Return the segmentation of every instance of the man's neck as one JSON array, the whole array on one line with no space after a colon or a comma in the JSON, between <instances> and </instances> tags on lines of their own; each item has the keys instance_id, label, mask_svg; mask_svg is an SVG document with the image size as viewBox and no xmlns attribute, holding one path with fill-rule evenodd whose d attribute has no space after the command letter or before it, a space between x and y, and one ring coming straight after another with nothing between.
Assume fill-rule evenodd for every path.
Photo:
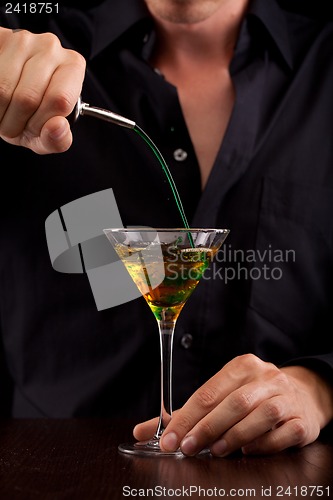
<instances>
[{"instance_id":1,"label":"man's neck","mask_svg":"<svg viewBox=\"0 0 333 500\"><path fill-rule=\"evenodd\" d=\"M225 0L221 7L204 20L196 23L176 23L155 16L157 35L157 41L151 62L151 64L161 72L167 80L177 88L179 100L198 161L201 173L202 187L204 188L220 148L232 111L235 99L235 93L229 71L229 67L233 54L241 23L249 0Z\"/></svg>"},{"instance_id":2,"label":"man's neck","mask_svg":"<svg viewBox=\"0 0 333 500\"><path fill-rule=\"evenodd\" d=\"M190 65L197 66L202 71L205 66L217 63L220 65L228 66L232 57L242 20L245 14L248 3L248 0L232 0L225 3L211 16L203 21L196 23L176 23L168 21L153 15L155 21L157 34L157 43L155 52L153 56L152 63L159 67L163 64L167 66L171 65L181 67Z\"/></svg>"}]
</instances>

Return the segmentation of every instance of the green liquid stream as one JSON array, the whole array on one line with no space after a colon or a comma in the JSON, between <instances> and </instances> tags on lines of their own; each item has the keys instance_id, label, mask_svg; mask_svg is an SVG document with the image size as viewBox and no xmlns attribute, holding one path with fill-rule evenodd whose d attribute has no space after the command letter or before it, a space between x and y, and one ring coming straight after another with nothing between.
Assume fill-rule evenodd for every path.
<instances>
[{"instance_id":1,"label":"green liquid stream","mask_svg":"<svg viewBox=\"0 0 333 500\"><path fill-rule=\"evenodd\" d=\"M137 124L133 130L146 142L157 158L167 179L172 191L175 201L183 223L185 228L189 228L189 226L179 194L175 183L168 166L160 151L145 131L141 129ZM193 249L195 247L191 233L189 231L188 235L190 243Z\"/></svg>"}]
</instances>

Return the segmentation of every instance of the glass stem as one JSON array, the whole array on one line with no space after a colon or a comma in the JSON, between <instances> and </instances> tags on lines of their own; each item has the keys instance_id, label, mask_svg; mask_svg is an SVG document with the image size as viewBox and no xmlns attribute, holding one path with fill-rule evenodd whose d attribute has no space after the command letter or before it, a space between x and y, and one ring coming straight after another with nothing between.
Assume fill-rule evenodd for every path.
<instances>
[{"instance_id":1,"label":"glass stem","mask_svg":"<svg viewBox=\"0 0 333 500\"><path fill-rule=\"evenodd\" d=\"M161 366L161 406L158 426L154 438L159 439L171 418L172 414L172 363L173 341L174 333L176 322L175 320L167 320L163 319L158 321L160 340Z\"/></svg>"}]
</instances>

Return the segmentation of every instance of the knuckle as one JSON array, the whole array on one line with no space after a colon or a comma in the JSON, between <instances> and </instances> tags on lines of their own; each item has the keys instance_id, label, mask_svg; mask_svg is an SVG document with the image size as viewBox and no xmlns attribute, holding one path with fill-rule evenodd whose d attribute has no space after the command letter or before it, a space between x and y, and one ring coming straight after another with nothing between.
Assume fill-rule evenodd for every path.
<instances>
[{"instance_id":1,"label":"knuckle","mask_svg":"<svg viewBox=\"0 0 333 500\"><path fill-rule=\"evenodd\" d=\"M181 415L181 418L177 419L177 428L186 433L193 427L193 420L190 415L188 415L184 414L186 415Z\"/></svg>"},{"instance_id":2,"label":"knuckle","mask_svg":"<svg viewBox=\"0 0 333 500\"><path fill-rule=\"evenodd\" d=\"M205 438L210 441L212 441L217 438L219 434L217 426L216 426L212 420L207 419L197 424L197 428L199 435L204 437Z\"/></svg>"},{"instance_id":3,"label":"knuckle","mask_svg":"<svg viewBox=\"0 0 333 500\"><path fill-rule=\"evenodd\" d=\"M215 407L218 401L218 396L219 392L217 387L212 386L205 386L205 387L201 389L196 393L196 397L198 405L202 408L209 411L211 409Z\"/></svg>"},{"instance_id":4,"label":"knuckle","mask_svg":"<svg viewBox=\"0 0 333 500\"><path fill-rule=\"evenodd\" d=\"M275 376L275 383L283 389L290 386L290 381L287 375L283 372L279 370L279 371Z\"/></svg>"},{"instance_id":5,"label":"knuckle","mask_svg":"<svg viewBox=\"0 0 333 500\"><path fill-rule=\"evenodd\" d=\"M22 39L25 38L31 38L32 34L31 32L25 29L20 29L16 31L16 35L15 36Z\"/></svg>"},{"instance_id":6,"label":"knuckle","mask_svg":"<svg viewBox=\"0 0 333 500\"><path fill-rule=\"evenodd\" d=\"M68 52L68 49L64 48L61 43L60 39L54 34L49 32L44 33L37 34L34 41L36 45L37 52L39 53L41 57L52 59L59 64L59 63L63 58L63 54Z\"/></svg>"},{"instance_id":7,"label":"knuckle","mask_svg":"<svg viewBox=\"0 0 333 500\"><path fill-rule=\"evenodd\" d=\"M66 116L70 114L73 108L75 101L72 96L68 94L63 92L64 93L59 93L51 98L51 107L57 115L62 116Z\"/></svg>"},{"instance_id":8,"label":"knuckle","mask_svg":"<svg viewBox=\"0 0 333 500\"><path fill-rule=\"evenodd\" d=\"M39 35L34 34L29 31L25 29L20 29L22 30L17 31L10 40L7 41L11 44L15 42L15 48L23 53L28 52L31 47L36 39Z\"/></svg>"},{"instance_id":9,"label":"knuckle","mask_svg":"<svg viewBox=\"0 0 333 500\"><path fill-rule=\"evenodd\" d=\"M69 56L71 61L71 65L73 65L73 64L84 70L86 66L86 61L85 59L80 53L69 49L67 52Z\"/></svg>"},{"instance_id":10,"label":"knuckle","mask_svg":"<svg viewBox=\"0 0 333 500\"><path fill-rule=\"evenodd\" d=\"M269 421L273 424L275 424L279 422L283 419L284 415L284 412L281 404L277 401L267 401L265 405L264 406L265 415Z\"/></svg>"},{"instance_id":11,"label":"knuckle","mask_svg":"<svg viewBox=\"0 0 333 500\"><path fill-rule=\"evenodd\" d=\"M20 29L15 31L15 34L12 29L8 29L2 28L0 40L1 44L1 51L6 51L7 48L15 47L15 49L24 53L27 50L31 47L31 42L38 36L25 29Z\"/></svg>"},{"instance_id":12,"label":"knuckle","mask_svg":"<svg viewBox=\"0 0 333 500\"><path fill-rule=\"evenodd\" d=\"M26 88L14 93L12 101L15 106L19 107L19 109L25 113L31 113L35 111L38 107L40 103L40 95L32 88Z\"/></svg>"},{"instance_id":13,"label":"knuckle","mask_svg":"<svg viewBox=\"0 0 333 500\"><path fill-rule=\"evenodd\" d=\"M0 105L2 106L6 106L10 102L12 94L12 87L9 81L3 80L0 83Z\"/></svg>"},{"instance_id":14,"label":"knuckle","mask_svg":"<svg viewBox=\"0 0 333 500\"><path fill-rule=\"evenodd\" d=\"M294 419L292 423L292 430L294 438L296 442L296 444L301 445L306 442L307 436L307 429L304 423L301 419Z\"/></svg>"},{"instance_id":15,"label":"knuckle","mask_svg":"<svg viewBox=\"0 0 333 500\"><path fill-rule=\"evenodd\" d=\"M25 29L21 29L15 32L15 42L18 43L24 44L28 41L31 40L34 35L32 33Z\"/></svg>"},{"instance_id":16,"label":"knuckle","mask_svg":"<svg viewBox=\"0 0 333 500\"><path fill-rule=\"evenodd\" d=\"M239 391L232 395L230 402L232 410L238 414L244 414L248 413L251 408L253 404L253 395L250 393L242 391Z\"/></svg>"},{"instance_id":17,"label":"knuckle","mask_svg":"<svg viewBox=\"0 0 333 500\"><path fill-rule=\"evenodd\" d=\"M5 28L1 26L0 27L0 42L7 38L10 32L11 33L13 32L7 28Z\"/></svg>"},{"instance_id":18,"label":"knuckle","mask_svg":"<svg viewBox=\"0 0 333 500\"><path fill-rule=\"evenodd\" d=\"M45 32L47 33L42 33L37 35L38 39L38 41L44 49L48 51L53 50L57 50L60 46L61 48L61 43L58 37L54 34L50 32Z\"/></svg>"},{"instance_id":19,"label":"knuckle","mask_svg":"<svg viewBox=\"0 0 333 500\"><path fill-rule=\"evenodd\" d=\"M227 436L229 442L240 445L246 442L245 436L246 434L246 430L237 425L235 425L232 429L228 431Z\"/></svg>"},{"instance_id":20,"label":"knuckle","mask_svg":"<svg viewBox=\"0 0 333 500\"><path fill-rule=\"evenodd\" d=\"M241 355L236 358L243 369L245 371L249 374L260 374L264 372L269 372L276 373L279 369L272 363L264 361L255 355L251 353Z\"/></svg>"},{"instance_id":21,"label":"knuckle","mask_svg":"<svg viewBox=\"0 0 333 500\"><path fill-rule=\"evenodd\" d=\"M250 371L255 370L262 366L263 362L262 360L261 360L256 356L250 353L246 353L248 354L244 354L237 357L237 360L240 361L241 365L246 369Z\"/></svg>"}]
</instances>

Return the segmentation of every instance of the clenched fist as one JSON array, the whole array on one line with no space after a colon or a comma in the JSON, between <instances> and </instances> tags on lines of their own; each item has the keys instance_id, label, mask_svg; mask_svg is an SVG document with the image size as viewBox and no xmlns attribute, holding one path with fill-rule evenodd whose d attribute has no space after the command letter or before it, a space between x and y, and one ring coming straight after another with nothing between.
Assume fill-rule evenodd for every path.
<instances>
[{"instance_id":1,"label":"clenched fist","mask_svg":"<svg viewBox=\"0 0 333 500\"><path fill-rule=\"evenodd\" d=\"M39 154L53 153L66 151L72 143L72 134L66 117L71 113L80 95L85 74L85 60L79 53L62 47L60 41L55 35L50 33L34 34L25 30L11 30L0 27L0 138L11 144L26 147Z\"/></svg>"}]
</instances>

